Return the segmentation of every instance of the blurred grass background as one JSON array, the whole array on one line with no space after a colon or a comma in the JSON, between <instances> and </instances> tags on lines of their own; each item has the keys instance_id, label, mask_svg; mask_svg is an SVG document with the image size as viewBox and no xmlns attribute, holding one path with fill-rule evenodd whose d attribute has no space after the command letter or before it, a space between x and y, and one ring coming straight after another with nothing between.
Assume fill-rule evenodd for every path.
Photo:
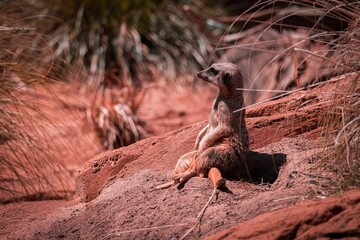
<instances>
[{"instance_id":1,"label":"blurred grass background","mask_svg":"<svg viewBox=\"0 0 360 240\"><path fill-rule=\"evenodd\" d=\"M46 134L50 125L57 129L67 128L63 135L69 134L68 125L56 124L47 111L39 107L39 102L29 102L24 93L33 92L40 85L47 89L49 95L64 105L68 104L49 86L60 83L70 86L76 82L75 92L86 94L89 103L75 104L92 124L92 128L104 149L112 149L128 145L147 136L142 123L137 117L136 113L145 93L144 86L150 82L172 85L196 85L193 74L213 62L227 60L244 65L247 71L254 71L248 88L277 89L289 91L343 74L356 72L353 82L357 84L359 65L359 27L360 9L359 2L330 0L322 1L238 1L233 0L211 1L148 1L77 0L73 1L45 0L5 0L0 2L0 106L0 145L1 191L14 200L23 195L41 199L42 192L53 191L53 198L61 198L71 194L72 179L61 174L66 168L59 159L61 148L70 148L75 157L79 154L77 150L68 147L74 145L69 138L60 143L51 141L52 135ZM324 122L328 128L328 146L336 147L328 161L340 167L337 171L344 186L359 185L359 151L357 147L359 142L359 94L354 88L345 90L348 101L337 100L333 108L326 114ZM265 59L258 69L250 69L250 63L255 61L258 53L260 59ZM273 84L265 87L262 80L262 73L274 80ZM251 103L259 102L260 97L256 95ZM88 144L94 144L90 136ZM266 95L265 100L275 95ZM54 179L49 180L49 171ZM269 53L268 57L264 58L264 53ZM46 107L46 101L41 103Z\"/></svg>"},{"instance_id":2,"label":"blurred grass background","mask_svg":"<svg viewBox=\"0 0 360 240\"><path fill-rule=\"evenodd\" d=\"M138 87L144 81L152 81L154 74L160 73L165 77L173 79L181 74L197 69L201 66L206 66L209 53L213 52L213 30L205 26L206 18L223 14L221 4L214 1L155 1L137 1L83 0L62 2L55 0L38 1L22 0L20 1L7 1L6 8L11 9L30 21L23 22L27 27L34 28L52 38L47 44L55 51L47 57L52 60L61 58L67 62L84 68L89 75L88 81L95 86L102 85L108 86L116 84L120 86L128 83Z\"/></svg>"}]
</instances>

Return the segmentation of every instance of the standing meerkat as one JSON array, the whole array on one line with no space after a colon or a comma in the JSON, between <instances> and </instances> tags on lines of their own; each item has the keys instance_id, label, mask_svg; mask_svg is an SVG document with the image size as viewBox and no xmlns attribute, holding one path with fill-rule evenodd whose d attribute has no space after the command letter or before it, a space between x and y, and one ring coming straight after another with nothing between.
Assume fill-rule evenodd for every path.
<instances>
[{"instance_id":1,"label":"standing meerkat","mask_svg":"<svg viewBox=\"0 0 360 240\"><path fill-rule=\"evenodd\" d=\"M207 177L211 168L216 168L223 174L233 174L237 172L241 169L244 158L249 146L248 134L245 122L245 110L234 113L234 111L243 108L244 102L242 90L238 90L238 88L243 88L243 80L241 72L237 65L230 63L215 63L209 68L199 72L197 76L201 79L218 87L219 92L212 106L208 123L200 132L196 138L194 150L182 156L177 163L173 175L173 181L159 186L156 188L166 188L178 183L184 183L192 177L196 176Z\"/></svg>"}]
</instances>

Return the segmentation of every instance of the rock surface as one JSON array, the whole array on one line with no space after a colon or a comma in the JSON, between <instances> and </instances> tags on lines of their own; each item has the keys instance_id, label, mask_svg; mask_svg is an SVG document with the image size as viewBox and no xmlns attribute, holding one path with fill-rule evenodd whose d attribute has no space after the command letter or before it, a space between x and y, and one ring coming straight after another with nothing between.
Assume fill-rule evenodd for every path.
<instances>
[{"instance_id":1,"label":"rock surface","mask_svg":"<svg viewBox=\"0 0 360 240\"><path fill-rule=\"evenodd\" d=\"M351 238L356 239L360 238L360 190L354 190L344 193L343 196L330 198L322 201L309 201L284 209L264 214L245 222L230 228L226 229L204 239L212 240L219 239L334 239Z\"/></svg>"},{"instance_id":2,"label":"rock surface","mask_svg":"<svg viewBox=\"0 0 360 240\"><path fill-rule=\"evenodd\" d=\"M360 190L355 190L337 197L328 197L339 190L333 172L320 167L324 146L320 122L322 116L330 106L330 101L341 88L336 80L323 86L306 91L299 91L287 97L250 108L247 112L247 123L249 130L251 149L248 158L250 178L239 180L227 180L227 189L221 190L209 205L202 219L200 226L190 233L188 240L207 237L211 239L237 238L276 239L313 239L319 237L329 238L344 237L358 237ZM176 239L182 236L192 227L197 216L210 197L212 190L210 181L204 178L194 177L179 190L175 187L157 191L153 187L169 180L177 159L182 155L192 149L197 134L206 122L200 122L158 137L152 137L123 148L103 153L93 158L84 165L77 179L76 188L76 199L69 202L59 201L28 202L0 207L0 217L1 221L0 236L6 239Z\"/></svg>"}]
</instances>

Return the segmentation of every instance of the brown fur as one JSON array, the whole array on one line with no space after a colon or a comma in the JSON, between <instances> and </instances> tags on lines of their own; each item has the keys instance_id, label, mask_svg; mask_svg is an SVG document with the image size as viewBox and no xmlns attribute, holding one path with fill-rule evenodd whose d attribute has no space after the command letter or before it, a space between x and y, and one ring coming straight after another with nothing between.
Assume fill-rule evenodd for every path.
<instances>
[{"instance_id":1,"label":"brown fur","mask_svg":"<svg viewBox=\"0 0 360 240\"><path fill-rule=\"evenodd\" d=\"M173 184L185 182L192 177L197 176L206 177L211 168L216 168L223 174L235 174L241 168L241 164L244 159L245 153L248 149L249 144L248 135L245 123L245 110L235 113L232 112L243 107L244 101L242 91L236 88L243 88L243 80L241 72L237 65L230 63L216 63L209 68L199 72L197 76L203 80L212 84L219 88L219 93L213 104L210 114L208 124L198 135L195 144L195 150L182 156L178 161L173 174ZM171 186L171 182L160 186L168 187Z\"/></svg>"},{"instance_id":2,"label":"brown fur","mask_svg":"<svg viewBox=\"0 0 360 240\"><path fill-rule=\"evenodd\" d=\"M235 113L232 112L243 107L244 102L242 90L236 90L243 87L243 81L240 69L235 65L231 63L217 63L208 68L198 73L198 77L218 87L219 91L218 95L213 104L209 119L208 125L200 132L196 140L195 146L195 150L182 156L178 161L173 176L174 182L184 182L194 176L207 176L209 171L213 167L218 168L222 174L231 174L241 167L241 163L249 146L248 135L245 123L245 110Z\"/></svg>"}]
</instances>

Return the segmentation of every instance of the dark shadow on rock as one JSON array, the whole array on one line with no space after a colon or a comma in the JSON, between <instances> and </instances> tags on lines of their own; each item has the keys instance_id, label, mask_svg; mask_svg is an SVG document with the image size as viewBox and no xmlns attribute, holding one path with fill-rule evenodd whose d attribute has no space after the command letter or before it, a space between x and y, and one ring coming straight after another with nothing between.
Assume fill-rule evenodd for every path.
<instances>
[{"instance_id":1,"label":"dark shadow on rock","mask_svg":"<svg viewBox=\"0 0 360 240\"><path fill-rule=\"evenodd\" d=\"M234 193L226 186L221 186L223 187L217 188L222 192L232 194Z\"/></svg>"},{"instance_id":2,"label":"dark shadow on rock","mask_svg":"<svg viewBox=\"0 0 360 240\"><path fill-rule=\"evenodd\" d=\"M278 176L279 171L282 165L286 164L286 154L280 153L269 154L265 153L261 153L253 151L249 151L246 156L246 160L243 160L242 169L238 173L236 177L232 176L231 179L236 180L244 180L249 182L258 184L263 183L269 183L271 184L275 182Z\"/></svg>"},{"instance_id":3,"label":"dark shadow on rock","mask_svg":"<svg viewBox=\"0 0 360 240\"><path fill-rule=\"evenodd\" d=\"M279 171L281 167L286 163L286 154L280 153L269 154L250 151L247 155L246 162L249 167L249 175L250 173L249 179L251 182L258 183L271 183L275 182L278 177Z\"/></svg>"},{"instance_id":4,"label":"dark shadow on rock","mask_svg":"<svg viewBox=\"0 0 360 240\"><path fill-rule=\"evenodd\" d=\"M181 182L183 183L178 184L177 189L180 190L184 188L186 182Z\"/></svg>"}]
</instances>

